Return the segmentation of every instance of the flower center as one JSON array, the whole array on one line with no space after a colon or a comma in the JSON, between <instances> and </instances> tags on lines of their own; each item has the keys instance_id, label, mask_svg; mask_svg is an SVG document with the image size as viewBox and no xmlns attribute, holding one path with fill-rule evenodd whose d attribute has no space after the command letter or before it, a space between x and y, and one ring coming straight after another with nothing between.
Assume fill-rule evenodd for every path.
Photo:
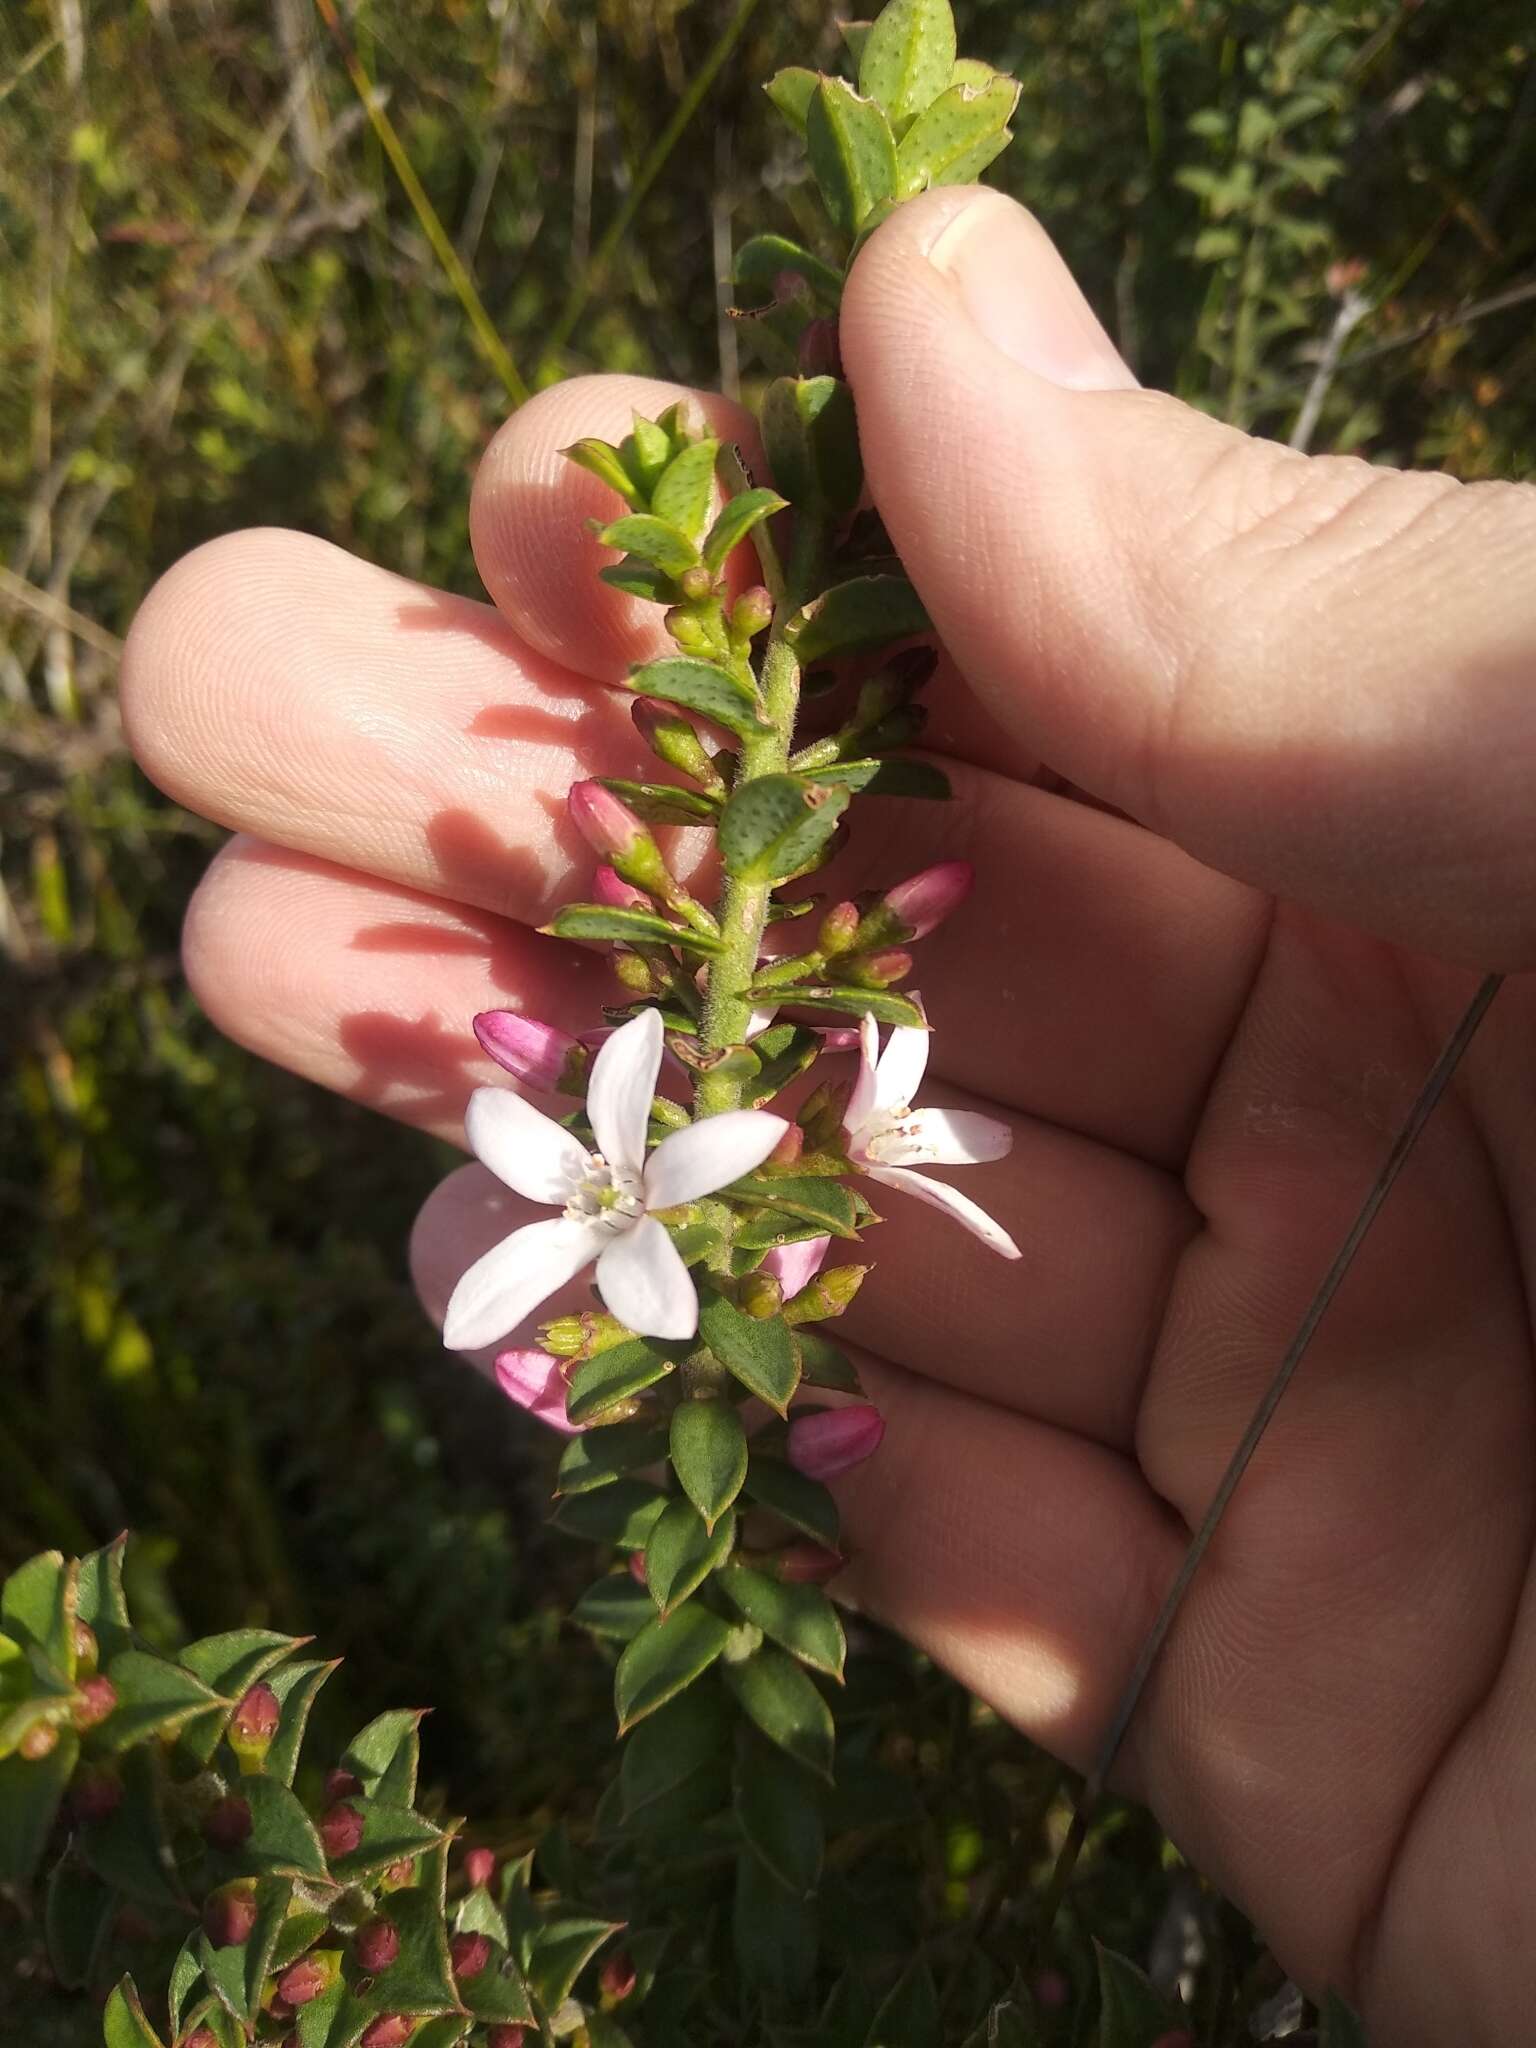
<instances>
[{"instance_id":1,"label":"flower center","mask_svg":"<svg viewBox=\"0 0 1536 2048\"><path fill-rule=\"evenodd\" d=\"M881 1116L875 1129L864 1141L863 1150L866 1157L882 1165L904 1165L931 1158L931 1149L918 1134L918 1123L910 1104L903 1103L894 1106Z\"/></svg>"},{"instance_id":2,"label":"flower center","mask_svg":"<svg viewBox=\"0 0 1536 2048\"><path fill-rule=\"evenodd\" d=\"M644 1205L639 1183L630 1177L618 1175L599 1153L588 1154L584 1173L574 1182L563 1211L568 1218L594 1225L615 1235L622 1234L644 1215Z\"/></svg>"}]
</instances>

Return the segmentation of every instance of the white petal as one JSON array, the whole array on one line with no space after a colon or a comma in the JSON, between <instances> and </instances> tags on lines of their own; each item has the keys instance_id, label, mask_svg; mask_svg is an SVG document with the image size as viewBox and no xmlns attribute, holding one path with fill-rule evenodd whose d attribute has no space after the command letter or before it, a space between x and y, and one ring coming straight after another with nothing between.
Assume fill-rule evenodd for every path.
<instances>
[{"instance_id":1,"label":"white petal","mask_svg":"<svg viewBox=\"0 0 1536 2048\"><path fill-rule=\"evenodd\" d=\"M928 1108L917 1112L905 1126L912 1139L921 1149L921 1156L935 1164L968 1164L994 1161L1007 1156L1013 1146L1013 1132L1007 1124L979 1113Z\"/></svg>"},{"instance_id":2,"label":"white petal","mask_svg":"<svg viewBox=\"0 0 1536 2048\"><path fill-rule=\"evenodd\" d=\"M927 1030L914 1027L895 1027L891 1032L878 1064L875 1089L875 1108L879 1111L887 1111L914 1103L928 1061L931 1034Z\"/></svg>"},{"instance_id":3,"label":"white petal","mask_svg":"<svg viewBox=\"0 0 1536 2048\"><path fill-rule=\"evenodd\" d=\"M531 1200L563 1208L573 1182L582 1176L587 1156L579 1142L567 1131L510 1089L483 1086L471 1094L464 1124L468 1143L481 1162L509 1187Z\"/></svg>"},{"instance_id":4,"label":"white petal","mask_svg":"<svg viewBox=\"0 0 1536 2048\"><path fill-rule=\"evenodd\" d=\"M644 1168L647 1125L662 1057L664 1029L659 1010L649 1008L614 1032L594 1058L587 1093L587 1109L600 1153L616 1173L637 1180Z\"/></svg>"},{"instance_id":5,"label":"white petal","mask_svg":"<svg viewBox=\"0 0 1536 2048\"><path fill-rule=\"evenodd\" d=\"M583 1269L597 1254L607 1235L586 1223L560 1217L523 1227L486 1252L460 1279L446 1307L443 1337L446 1348L470 1351L496 1341L515 1329L557 1289Z\"/></svg>"},{"instance_id":6,"label":"white petal","mask_svg":"<svg viewBox=\"0 0 1536 2048\"><path fill-rule=\"evenodd\" d=\"M608 1310L638 1335L677 1340L692 1338L697 1331L698 1301L694 1284L683 1261L662 1225L648 1215L621 1235L611 1238L598 1261L595 1282Z\"/></svg>"},{"instance_id":7,"label":"white petal","mask_svg":"<svg viewBox=\"0 0 1536 2048\"><path fill-rule=\"evenodd\" d=\"M994 1251L1010 1260L1022 1256L1011 1236L975 1203L948 1184L905 1168L871 1168L869 1178L899 1189L946 1212Z\"/></svg>"},{"instance_id":8,"label":"white petal","mask_svg":"<svg viewBox=\"0 0 1536 2048\"><path fill-rule=\"evenodd\" d=\"M859 1023L860 1058L859 1071L844 1115L844 1128L856 1135L869 1120L874 1110L876 1099L876 1072L878 1048L878 1029L872 1017L865 1015Z\"/></svg>"},{"instance_id":9,"label":"white petal","mask_svg":"<svg viewBox=\"0 0 1536 2048\"><path fill-rule=\"evenodd\" d=\"M789 1126L785 1119L760 1110L728 1111L667 1135L651 1154L643 1175L646 1207L663 1208L709 1195L762 1164Z\"/></svg>"},{"instance_id":10,"label":"white petal","mask_svg":"<svg viewBox=\"0 0 1536 2048\"><path fill-rule=\"evenodd\" d=\"M744 1039L747 1043L771 1026L777 1014L778 1006L754 1008L750 1011Z\"/></svg>"}]
</instances>

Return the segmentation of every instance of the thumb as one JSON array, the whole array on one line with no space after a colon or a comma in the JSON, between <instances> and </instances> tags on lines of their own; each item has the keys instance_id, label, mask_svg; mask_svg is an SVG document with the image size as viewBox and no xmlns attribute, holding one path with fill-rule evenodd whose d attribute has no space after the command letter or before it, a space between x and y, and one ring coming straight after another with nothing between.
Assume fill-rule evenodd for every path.
<instances>
[{"instance_id":1,"label":"thumb","mask_svg":"<svg viewBox=\"0 0 1536 2048\"><path fill-rule=\"evenodd\" d=\"M991 191L936 191L899 210L862 252L846 289L841 336L874 498L941 634L983 701L1057 771L1228 873L1394 939L1484 967L1530 965L1536 958L1536 489L1381 469L1356 459L1310 458L1219 424L1170 397L1139 390L1042 229L1016 204Z\"/></svg>"}]
</instances>

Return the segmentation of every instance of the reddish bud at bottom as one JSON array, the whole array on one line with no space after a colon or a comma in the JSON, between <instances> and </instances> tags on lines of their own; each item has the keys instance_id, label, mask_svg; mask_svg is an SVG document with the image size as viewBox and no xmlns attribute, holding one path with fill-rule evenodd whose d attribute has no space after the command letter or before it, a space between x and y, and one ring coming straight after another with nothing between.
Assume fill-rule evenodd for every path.
<instances>
[{"instance_id":1,"label":"reddish bud at bottom","mask_svg":"<svg viewBox=\"0 0 1536 2048\"><path fill-rule=\"evenodd\" d=\"M400 1936L395 1926L386 1919L376 1919L363 1924L354 1938L354 1954L359 1968L371 1976L376 1976L391 1966L397 1959L400 1948Z\"/></svg>"},{"instance_id":2,"label":"reddish bud at bottom","mask_svg":"<svg viewBox=\"0 0 1536 2048\"><path fill-rule=\"evenodd\" d=\"M391 1890L403 1888L410 1885L414 1879L415 1863L414 1858L402 1858L388 1866L384 1872L382 1881L384 1889Z\"/></svg>"},{"instance_id":3,"label":"reddish bud at bottom","mask_svg":"<svg viewBox=\"0 0 1536 2048\"><path fill-rule=\"evenodd\" d=\"M359 2048L403 2048L416 2026L416 2020L398 2014L382 2015L370 2024L360 2038Z\"/></svg>"},{"instance_id":4,"label":"reddish bud at bottom","mask_svg":"<svg viewBox=\"0 0 1536 2048\"><path fill-rule=\"evenodd\" d=\"M627 1998L635 1987L637 1974L633 1960L628 1951L620 1949L611 1953L602 1964L599 1978L601 1991L606 1998L617 2004Z\"/></svg>"},{"instance_id":5,"label":"reddish bud at bottom","mask_svg":"<svg viewBox=\"0 0 1536 2048\"><path fill-rule=\"evenodd\" d=\"M486 2048L523 2048L527 2037L526 2030L522 2024L514 2023L507 2023L492 2027L486 2038Z\"/></svg>"},{"instance_id":6,"label":"reddish bud at bottom","mask_svg":"<svg viewBox=\"0 0 1536 2048\"><path fill-rule=\"evenodd\" d=\"M312 1958L305 1957L297 1960L278 1976L276 1989L279 1996L294 2010L310 2003L324 1992L330 1980L330 1974L324 1965Z\"/></svg>"},{"instance_id":7,"label":"reddish bud at bottom","mask_svg":"<svg viewBox=\"0 0 1536 2048\"><path fill-rule=\"evenodd\" d=\"M108 1769L88 1767L77 1772L70 1789L70 1811L77 1822L88 1824L108 1819L121 1805L124 1786L115 1773Z\"/></svg>"},{"instance_id":8,"label":"reddish bud at bottom","mask_svg":"<svg viewBox=\"0 0 1536 2048\"><path fill-rule=\"evenodd\" d=\"M324 1797L328 1807L343 1801L362 1796L364 1788L360 1780L351 1771L338 1767L329 1772L324 1782Z\"/></svg>"},{"instance_id":9,"label":"reddish bud at bottom","mask_svg":"<svg viewBox=\"0 0 1536 2048\"><path fill-rule=\"evenodd\" d=\"M332 1806L322 1817L318 1825L318 1830L328 1858L339 1858L354 1852L361 1844L364 1832L364 1816L353 1806L343 1803Z\"/></svg>"},{"instance_id":10,"label":"reddish bud at bottom","mask_svg":"<svg viewBox=\"0 0 1536 2048\"><path fill-rule=\"evenodd\" d=\"M51 1754L59 1743L59 1730L53 1723L38 1723L28 1730L17 1746L17 1754L25 1761L41 1761Z\"/></svg>"},{"instance_id":11,"label":"reddish bud at bottom","mask_svg":"<svg viewBox=\"0 0 1536 2048\"><path fill-rule=\"evenodd\" d=\"M1035 2002L1042 2010L1055 2011L1063 2009L1068 2002L1070 1987L1062 1973L1053 1969L1048 1969L1041 1972L1034 1981L1032 1991Z\"/></svg>"},{"instance_id":12,"label":"reddish bud at bottom","mask_svg":"<svg viewBox=\"0 0 1536 2048\"><path fill-rule=\"evenodd\" d=\"M183 2038L180 2048L220 2048L217 2038L211 2030L205 2027L200 2027Z\"/></svg>"},{"instance_id":13,"label":"reddish bud at bottom","mask_svg":"<svg viewBox=\"0 0 1536 2048\"><path fill-rule=\"evenodd\" d=\"M84 1681L77 1690L71 1714L72 1723L77 1731L83 1732L99 1725L108 1718L117 1706L118 1696L115 1688L108 1679L102 1676L95 1676Z\"/></svg>"},{"instance_id":14,"label":"reddish bud at bottom","mask_svg":"<svg viewBox=\"0 0 1536 2048\"><path fill-rule=\"evenodd\" d=\"M878 1448L884 1433L883 1419L873 1406L864 1402L797 1418L789 1426L786 1448L788 1462L805 1476L822 1482L840 1475L864 1461Z\"/></svg>"},{"instance_id":15,"label":"reddish bud at bottom","mask_svg":"<svg viewBox=\"0 0 1536 2048\"><path fill-rule=\"evenodd\" d=\"M497 1867L497 1860L494 1853L488 1849L481 1848L468 1850L464 1857L463 1867L465 1878L471 1887L478 1888L488 1886L494 1879Z\"/></svg>"},{"instance_id":16,"label":"reddish bud at bottom","mask_svg":"<svg viewBox=\"0 0 1536 2048\"><path fill-rule=\"evenodd\" d=\"M791 1122L769 1156L771 1163L783 1165L792 1164L804 1153L805 1133L798 1124Z\"/></svg>"},{"instance_id":17,"label":"reddish bud at bottom","mask_svg":"<svg viewBox=\"0 0 1536 2048\"><path fill-rule=\"evenodd\" d=\"M838 1574L847 1562L844 1556L834 1549L808 1541L790 1544L778 1555L777 1574L782 1581L794 1584L824 1584Z\"/></svg>"},{"instance_id":18,"label":"reddish bud at bottom","mask_svg":"<svg viewBox=\"0 0 1536 2048\"><path fill-rule=\"evenodd\" d=\"M462 1932L453 1936L450 1942L450 1956L453 1975L458 1980L469 1980L481 1974L491 1960L491 1946L488 1936L478 1932Z\"/></svg>"},{"instance_id":19,"label":"reddish bud at bottom","mask_svg":"<svg viewBox=\"0 0 1536 2048\"><path fill-rule=\"evenodd\" d=\"M648 1584L643 1550L635 1550L630 1552L628 1559L628 1568L630 1576L635 1582L643 1587Z\"/></svg>"},{"instance_id":20,"label":"reddish bud at bottom","mask_svg":"<svg viewBox=\"0 0 1536 2048\"><path fill-rule=\"evenodd\" d=\"M250 1837L253 1824L250 1806L246 1800L238 1796L226 1796L211 1807L203 1819L202 1832L205 1840L213 1847L228 1852L238 1850Z\"/></svg>"},{"instance_id":21,"label":"reddish bud at bottom","mask_svg":"<svg viewBox=\"0 0 1536 2048\"><path fill-rule=\"evenodd\" d=\"M248 1689L236 1706L228 1724L227 1739L237 1755L259 1759L264 1756L278 1730L281 1720L281 1704L273 1689L262 1682Z\"/></svg>"},{"instance_id":22,"label":"reddish bud at bottom","mask_svg":"<svg viewBox=\"0 0 1536 2048\"><path fill-rule=\"evenodd\" d=\"M239 1945L248 1939L255 1923L257 1912L254 1884L246 1881L212 1893L204 1903L202 1921L205 1934L213 1948L225 1948Z\"/></svg>"},{"instance_id":23,"label":"reddish bud at bottom","mask_svg":"<svg viewBox=\"0 0 1536 2048\"><path fill-rule=\"evenodd\" d=\"M83 1621L77 1618L72 1625L72 1636L78 1675L89 1676L95 1669L99 1656L99 1646L94 1631Z\"/></svg>"}]
</instances>

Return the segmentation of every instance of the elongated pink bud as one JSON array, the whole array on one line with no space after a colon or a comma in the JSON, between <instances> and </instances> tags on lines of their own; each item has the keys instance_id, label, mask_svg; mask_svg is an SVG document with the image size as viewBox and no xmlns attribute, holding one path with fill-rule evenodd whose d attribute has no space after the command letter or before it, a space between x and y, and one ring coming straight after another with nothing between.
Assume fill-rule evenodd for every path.
<instances>
[{"instance_id":1,"label":"elongated pink bud","mask_svg":"<svg viewBox=\"0 0 1536 2048\"><path fill-rule=\"evenodd\" d=\"M831 1243L830 1237L822 1236L772 1249L765 1255L758 1270L772 1274L778 1280L784 1298L788 1299L799 1293L821 1267Z\"/></svg>"},{"instance_id":2,"label":"elongated pink bud","mask_svg":"<svg viewBox=\"0 0 1536 2048\"><path fill-rule=\"evenodd\" d=\"M652 907L644 893L624 881L610 866L602 865L596 870L593 880L592 896L594 901L611 907L648 909Z\"/></svg>"},{"instance_id":3,"label":"elongated pink bud","mask_svg":"<svg viewBox=\"0 0 1536 2048\"><path fill-rule=\"evenodd\" d=\"M397 1928L386 1918L379 1917L366 1921L356 1932L353 1950L359 1968L370 1976L377 1976L394 1964L400 1952L400 1937Z\"/></svg>"},{"instance_id":4,"label":"elongated pink bud","mask_svg":"<svg viewBox=\"0 0 1536 2048\"><path fill-rule=\"evenodd\" d=\"M924 938L966 900L974 885L975 869L968 861L956 860L937 864L900 883L885 895L883 908L905 928L899 936L909 940Z\"/></svg>"},{"instance_id":5,"label":"elongated pink bud","mask_svg":"<svg viewBox=\"0 0 1536 2048\"><path fill-rule=\"evenodd\" d=\"M494 1361L495 1378L505 1394L525 1411L561 1434L570 1435L578 1433L577 1427L569 1422L566 1415L566 1386L560 1360L539 1349L510 1349L499 1354Z\"/></svg>"},{"instance_id":6,"label":"elongated pink bud","mask_svg":"<svg viewBox=\"0 0 1536 2048\"><path fill-rule=\"evenodd\" d=\"M463 1868L465 1879L474 1888L489 1886L496 1876L497 1862L494 1852L485 1848L475 1848L467 1851L464 1857Z\"/></svg>"},{"instance_id":7,"label":"elongated pink bud","mask_svg":"<svg viewBox=\"0 0 1536 2048\"><path fill-rule=\"evenodd\" d=\"M860 1041L858 1029L854 1027L827 1027L817 1031L824 1051L831 1053L858 1049Z\"/></svg>"},{"instance_id":8,"label":"elongated pink bud","mask_svg":"<svg viewBox=\"0 0 1536 2048\"><path fill-rule=\"evenodd\" d=\"M626 804L594 778L576 782L569 791L568 806L571 819L593 850L606 860L629 858L648 837L643 826Z\"/></svg>"},{"instance_id":9,"label":"elongated pink bud","mask_svg":"<svg viewBox=\"0 0 1536 2048\"><path fill-rule=\"evenodd\" d=\"M768 1157L775 1165L792 1165L802 1154L804 1147L804 1132L798 1124L790 1122L784 1134Z\"/></svg>"},{"instance_id":10,"label":"elongated pink bud","mask_svg":"<svg viewBox=\"0 0 1536 2048\"><path fill-rule=\"evenodd\" d=\"M476 1014L471 1025L483 1050L524 1085L545 1092L581 1093L591 1056L578 1039L551 1024L507 1010L493 1010Z\"/></svg>"},{"instance_id":11,"label":"elongated pink bud","mask_svg":"<svg viewBox=\"0 0 1536 2048\"><path fill-rule=\"evenodd\" d=\"M872 1405L860 1403L797 1418L790 1422L787 1438L787 1461L805 1476L822 1481L839 1476L863 1462L876 1451L884 1435L884 1420Z\"/></svg>"},{"instance_id":12,"label":"elongated pink bud","mask_svg":"<svg viewBox=\"0 0 1536 2048\"><path fill-rule=\"evenodd\" d=\"M843 1569L847 1559L838 1551L808 1540L791 1543L779 1553L776 1563L777 1575L783 1581L795 1584L824 1584Z\"/></svg>"}]
</instances>

